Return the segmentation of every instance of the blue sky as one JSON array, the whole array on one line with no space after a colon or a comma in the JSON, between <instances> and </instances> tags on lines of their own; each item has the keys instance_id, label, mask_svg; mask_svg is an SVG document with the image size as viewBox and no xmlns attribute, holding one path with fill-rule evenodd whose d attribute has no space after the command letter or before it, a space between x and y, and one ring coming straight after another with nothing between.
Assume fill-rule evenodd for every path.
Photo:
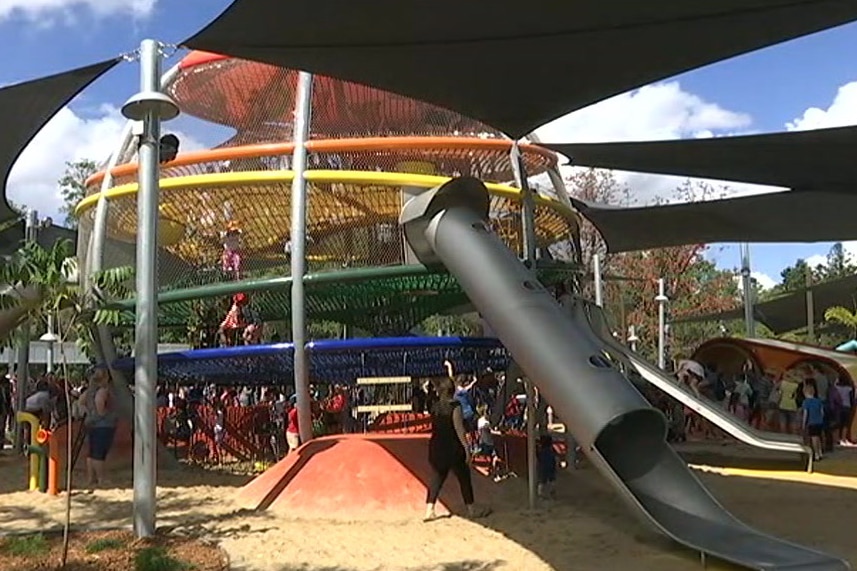
<instances>
[{"instance_id":1,"label":"blue sky","mask_svg":"<svg viewBox=\"0 0 857 571\"><path fill-rule=\"evenodd\" d=\"M840 89L857 80L857 67L852 56L857 52L857 25L852 24L698 70L572 115L545 128L541 137L553 140L627 140L780 131L797 120L801 129L857 123L857 82L851 90ZM4 39L4 53L0 65L0 86L79 66L134 49L142 38L151 37L167 42L178 42L188 37L228 6L230 0L3 0L0 6L0 34ZM125 62L82 94L27 151L10 180L9 196L52 214L56 207L56 192L51 186L61 172L64 161L79 158L82 152L103 160L122 121L116 108L137 89L138 67ZM753 245L753 270L776 279L781 269L799 257L824 256L831 244ZM185 116L168 127L180 132L196 145L217 143L224 133ZM626 179L643 202L655 195L668 194L676 181L661 178L632 176ZM709 255L722 266L730 269L738 264L737 246L713 246Z\"/></svg>"}]
</instances>

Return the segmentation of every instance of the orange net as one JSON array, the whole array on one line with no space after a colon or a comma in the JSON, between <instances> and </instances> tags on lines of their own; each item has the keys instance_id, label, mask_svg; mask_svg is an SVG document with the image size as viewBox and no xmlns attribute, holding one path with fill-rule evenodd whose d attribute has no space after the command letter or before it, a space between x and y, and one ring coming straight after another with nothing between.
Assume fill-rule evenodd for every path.
<instances>
[{"instance_id":1,"label":"orange net","mask_svg":"<svg viewBox=\"0 0 857 571\"><path fill-rule=\"evenodd\" d=\"M161 168L162 186L160 209L161 271L162 289L217 281L221 278L226 227L231 223L241 229L234 243L241 253L242 277L289 275L291 215L291 159L297 72L268 65L196 52L185 59L175 80L166 88L186 114L235 129L234 134L211 150L185 153ZM510 157L511 143L495 130L448 110L353 83L318 76L314 78L308 170L334 172L308 178L307 258L309 272L350 267L394 266L412 263L397 221L404 201L425 187L407 181L428 174L443 177L469 175L500 184L513 179ZM105 267L133 262L133 245L136 235L136 166L128 156L114 169L107 230L110 243L105 249ZM576 228L576 218L557 203L542 199L535 208L538 245L562 257ZM520 204L513 188L493 193L490 222L513 250L521 252ZM555 154L537 146L521 145L522 156L529 175L541 174L556 164ZM399 173L398 182L382 184L350 173ZM90 202L81 219L81 231L89 237L94 202ZM99 191L104 172L88 181L89 196Z\"/></svg>"}]
</instances>

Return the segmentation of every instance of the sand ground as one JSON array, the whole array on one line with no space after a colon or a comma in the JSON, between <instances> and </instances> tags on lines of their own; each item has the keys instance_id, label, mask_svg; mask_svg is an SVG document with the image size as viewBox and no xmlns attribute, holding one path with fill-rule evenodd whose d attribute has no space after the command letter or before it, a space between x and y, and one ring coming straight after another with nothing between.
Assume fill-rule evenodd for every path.
<instances>
[{"instance_id":1,"label":"sand ground","mask_svg":"<svg viewBox=\"0 0 857 571\"><path fill-rule=\"evenodd\" d=\"M526 481L514 478L496 485L496 494L489 502L495 513L478 523L455 517L424 524L417 514L401 514L401 519L370 524L326 521L322 518L298 522L283 515L247 512L233 504L235 493L249 478L189 468L162 472L159 476L158 501L159 526L218 541L231 557L233 568L240 571L475 571L623 569L668 571L700 568L697 556L658 537L635 518L593 469L561 472L556 499L534 512L526 511ZM700 478L724 504L738 516L759 529L842 555L857 565L855 490L848 487L852 480L840 477L832 487L823 477L794 474L790 477L818 483L769 480L700 470ZM23 463L7 453L0 455L0 532L22 532L54 527L60 524L66 500L24 491ZM129 472L116 475L115 486L90 493L73 493L73 521L80 526L129 526L132 501ZM834 472L846 476L857 474L857 451L848 451L826 461ZM729 567L709 562L709 568L725 570Z\"/></svg>"}]
</instances>

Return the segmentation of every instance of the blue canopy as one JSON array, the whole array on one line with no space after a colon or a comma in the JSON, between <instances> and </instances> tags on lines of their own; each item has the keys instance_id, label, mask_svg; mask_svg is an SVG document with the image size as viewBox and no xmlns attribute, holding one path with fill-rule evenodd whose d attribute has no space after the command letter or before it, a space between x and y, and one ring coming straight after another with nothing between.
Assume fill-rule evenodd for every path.
<instances>
[{"instance_id":1,"label":"blue canopy","mask_svg":"<svg viewBox=\"0 0 857 571\"><path fill-rule=\"evenodd\" d=\"M436 337L402 337L398 338L369 338L314 341L306 345L310 358L310 376L313 382L352 383L359 377L409 376L416 377L444 376L443 360L451 360L457 373L477 373L486 369L503 370L508 366L509 356L499 340L490 338ZM223 348L191 350L162 354L158 356L158 374L161 381L188 383L247 384L289 384L293 382L293 366L294 346L290 342L281 344L241 346ZM133 372L135 364L133 357L117 360L113 367L124 372Z\"/></svg>"}]
</instances>

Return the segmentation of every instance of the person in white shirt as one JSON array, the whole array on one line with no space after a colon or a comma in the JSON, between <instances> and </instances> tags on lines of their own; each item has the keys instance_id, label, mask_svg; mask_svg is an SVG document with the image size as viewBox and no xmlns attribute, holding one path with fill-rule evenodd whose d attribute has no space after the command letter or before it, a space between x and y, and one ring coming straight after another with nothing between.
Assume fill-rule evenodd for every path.
<instances>
[{"instance_id":1,"label":"person in white shirt","mask_svg":"<svg viewBox=\"0 0 857 571\"><path fill-rule=\"evenodd\" d=\"M501 461L496 451L494 439L487 405L481 404L476 408L479 415L477 422L478 446L477 454L490 458L491 466L489 476L498 481L502 479L500 468Z\"/></svg>"},{"instance_id":2,"label":"person in white shirt","mask_svg":"<svg viewBox=\"0 0 857 571\"><path fill-rule=\"evenodd\" d=\"M43 425L48 425L53 406L53 400L51 396L48 383L44 380L39 380L36 385L35 392L28 397L25 402L25 411L39 417Z\"/></svg>"}]
</instances>

